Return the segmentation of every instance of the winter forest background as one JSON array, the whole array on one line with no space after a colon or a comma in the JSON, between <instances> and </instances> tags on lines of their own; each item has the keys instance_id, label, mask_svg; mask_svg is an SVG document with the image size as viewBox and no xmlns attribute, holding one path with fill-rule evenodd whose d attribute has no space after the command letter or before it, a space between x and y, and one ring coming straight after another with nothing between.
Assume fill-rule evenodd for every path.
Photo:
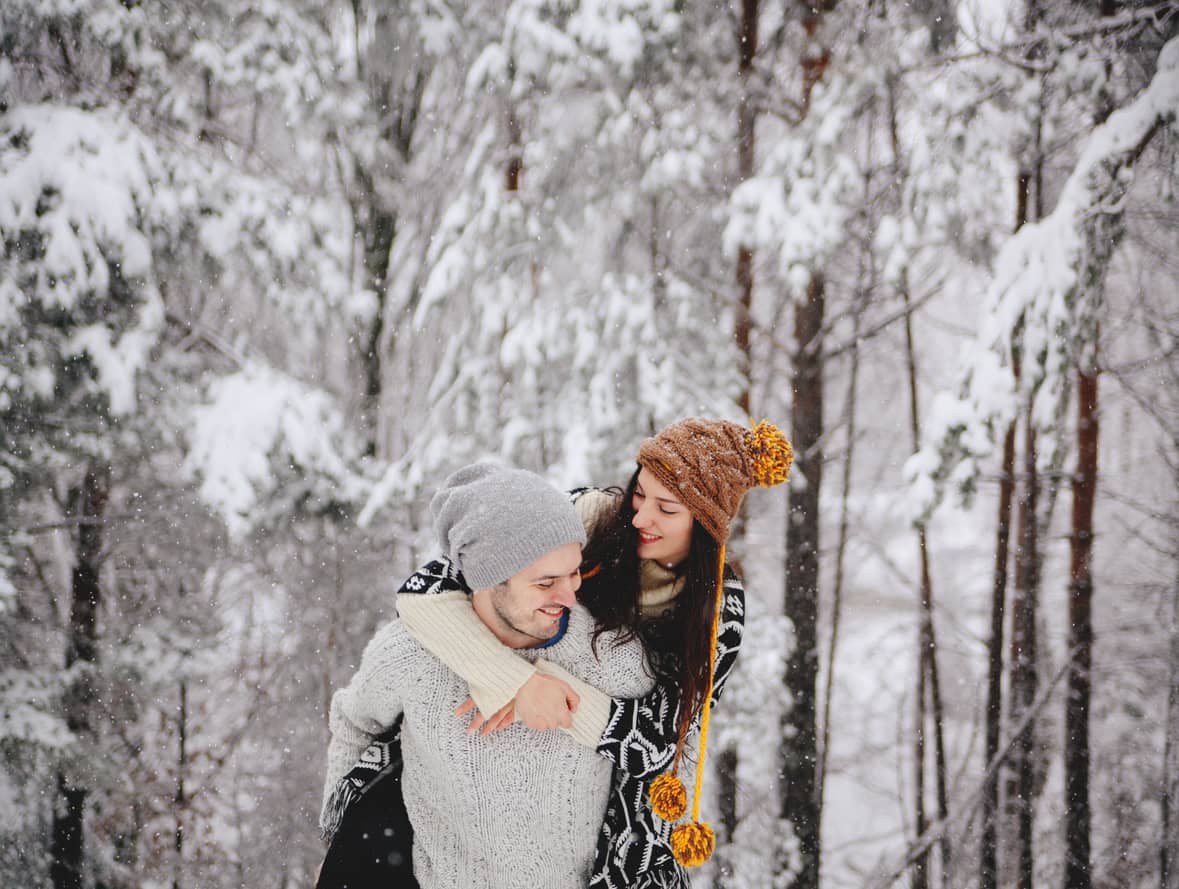
<instances>
[{"instance_id":1,"label":"winter forest background","mask_svg":"<svg viewBox=\"0 0 1179 889\"><path fill-rule=\"evenodd\" d=\"M0 22L0 885L25 889L307 887L323 850L317 835L329 694L348 679L370 634L394 614L394 586L432 551L425 504L436 485L462 462L493 454L566 485L623 483L642 437L688 414L772 420L790 434L798 454L790 488L751 493L734 549L749 588L748 642L717 717L706 811L722 843L695 883L735 889L774 887L1179 887L1179 207L1176 202L1179 90L1179 1L949 0L707 3L690 0L142 0L4 0Z\"/></svg>"}]
</instances>

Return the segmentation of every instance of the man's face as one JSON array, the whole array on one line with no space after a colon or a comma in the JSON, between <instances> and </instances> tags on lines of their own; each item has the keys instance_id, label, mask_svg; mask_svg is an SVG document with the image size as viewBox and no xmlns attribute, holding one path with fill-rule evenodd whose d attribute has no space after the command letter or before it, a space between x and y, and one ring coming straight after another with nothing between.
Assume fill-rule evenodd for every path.
<instances>
[{"instance_id":1,"label":"man's face","mask_svg":"<svg viewBox=\"0 0 1179 889\"><path fill-rule=\"evenodd\" d=\"M517 648L537 646L551 639L558 631L562 616L576 601L576 593L580 586L581 546L572 542L552 550L502 584L486 591L490 608L475 608L504 643Z\"/></svg>"}]
</instances>

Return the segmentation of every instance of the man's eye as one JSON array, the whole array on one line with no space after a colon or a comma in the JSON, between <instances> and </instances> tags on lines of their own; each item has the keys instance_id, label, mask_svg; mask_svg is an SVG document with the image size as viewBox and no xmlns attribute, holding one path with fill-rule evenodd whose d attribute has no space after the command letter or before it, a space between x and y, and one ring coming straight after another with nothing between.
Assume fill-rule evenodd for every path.
<instances>
[{"instance_id":1,"label":"man's eye","mask_svg":"<svg viewBox=\"0 0 1179 889\"><path fill-rule=\"evenodd\" d=\"M554 585L552 581L543 582L536 584L537 587L543 589L551 589Z\"/></svg>"}]
</instances>

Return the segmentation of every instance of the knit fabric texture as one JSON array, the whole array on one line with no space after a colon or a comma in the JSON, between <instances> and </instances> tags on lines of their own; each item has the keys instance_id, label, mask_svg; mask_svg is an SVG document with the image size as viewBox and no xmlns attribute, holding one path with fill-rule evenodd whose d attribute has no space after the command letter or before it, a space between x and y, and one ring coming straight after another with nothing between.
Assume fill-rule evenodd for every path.
<instances>
[{"instance_id":1,"label":"knit fabric texture","mask_svg":"<svg viewBox=\"0 0 1179 889\"><path fill-rule=\"evenodd\" d=\"M698 418L689 418L671 425L641 444L637 461L679 498L705 529L721 544L728 540L730 523L735 516L747 491L754 486L776 484L785 480L793 456L788 442L775 428L765 422L750 430L729 421Z\"/></svg>"},{"instance_id":2,"label":"knit fabric texture","mask_svg":"<svg viewBox=\"0 0 1179 889\"><path fill-rule=\"evenodd\" d=\"M465 732L466 722L452 713L467 697L467 683L416 643L399 620L380 630L365 651L360 668L351 683L332 698L327 781L328 793L376 734L403 712L402 749L405 764L403 786L406 807L414 829L414 870L422 888L488 886L524 889L582 889L589 881L611 785L611 762L561 732L533 732L518 724L485 737ZM635 696L651 690L641 644L634 640L619 646L611 634L600 639L597 658L591 647L593 620L580 606L573 607L565 636L542 652L553 663L614 695ZM535 658L537 650L520 650L522 657Z\"/></svg>"},{"instance_id":3,"label":"knit fabric texture","mask_svg":"<svg viewBox=\"0 0 1179 889\"><path fill-rule=\"evenodd\" d=\"M434 530L440 546L475 590L494 586L505 581L550 551L569 543L584 544L586 540L584 528L567 496L534 473L484 462L469 465L453 473L434 496L430 504Z\"/></svg>"}]
</instances>

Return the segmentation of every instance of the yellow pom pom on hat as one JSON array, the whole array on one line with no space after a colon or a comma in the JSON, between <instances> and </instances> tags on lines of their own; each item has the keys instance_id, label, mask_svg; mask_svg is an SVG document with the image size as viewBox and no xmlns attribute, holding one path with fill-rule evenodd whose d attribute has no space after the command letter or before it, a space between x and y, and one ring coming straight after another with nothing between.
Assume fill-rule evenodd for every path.
<instances>
[{"instance_id":1,"label":"yellow pom pom on hat","mask_svg":"<svg viewBox=\"0 0 1179 889\"><path fill-rule=\"evenodd\" d=\"M715 835L709 824L696 821L678 826L672 832L670 839L672 850L676 860L686 867L696 867L708 860L715 848Z\"/></svg>"},{"instance_id":2,"label":"yellow pom pom on hat","mask_svg":"<svg viewBox=\"0 0 1179 889\"><path fill-rule=\"evenodd\" d=\"M675 859L685 867L697 867L709 859L715 848L715 835L709 824L699 821L699 809L715 672L716 638L724 600L723 587L726 545L730 525L748 488L774 486L787 480L794 453L789 442L778 428L764 420L748 429L727 421L690 418L668 427L641 445L637 461L657 477L662 484L679 496L692 515L720 543L709 664L709 693L705 696L701 716L699 755L697 761L691 820L674 828L670 840ZM665 821L678 821L686 811L686 789L677 775L685 738L681 733L671 771L654 779L648 790L653 812Z\"/></svg>"},{"instance_id":3,"label":"yellow pom pom on hat","mask_svg":"<svg viewBox=\"0 0 1179 889\"><path fill-rule=\"evenodd\" d=\"M671 822L678 821L685 813L687 809L687 797L683 782L674 774L666 773L656 777L651 783L648 792L653 812L663 820Z\"/></svg>"}]
</instances>

